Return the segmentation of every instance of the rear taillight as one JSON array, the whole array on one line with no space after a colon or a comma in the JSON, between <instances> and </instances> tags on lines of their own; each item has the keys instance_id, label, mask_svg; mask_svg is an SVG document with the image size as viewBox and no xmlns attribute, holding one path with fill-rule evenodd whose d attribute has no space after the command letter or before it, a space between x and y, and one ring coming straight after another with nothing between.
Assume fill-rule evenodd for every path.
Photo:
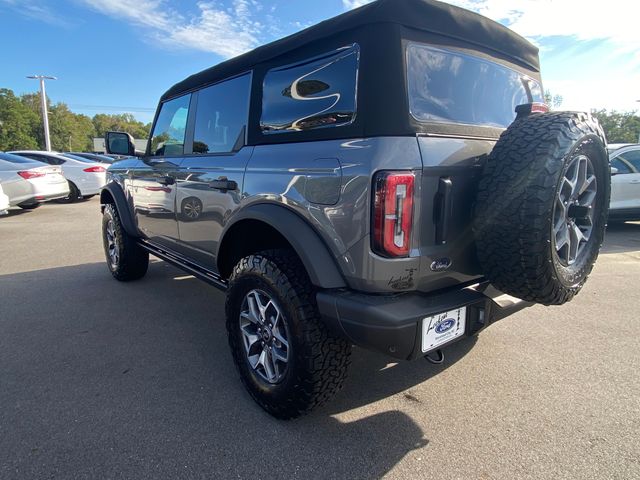
<instances>
[{"instance_id":1,"label":"rear taillight","mask_svg":"<svg viewBox=\"0 0 640 480\"><path fill-rule=\"evenodd\" d=\"M374 179L373 250L380 255L394 257L408 256L410 249L413 209L413 197L415 177L412 172L379 172Z\"/></svg>"},{"instance_id":2,"label":"rear taillight","mask_svg":"<svg viewBox=\"0 0 640 480\"><path fill-rule=\"evenodd\" d=\"M45 176L45 173L37 171L17 171L18 175L25 179L30 179Z\"/></svg>"},{"instance_id":3,"label":"rear taillight","mask_svg":"<svg viewBox=\"0 0 640 480\"><path fill-rule=\"evenodd\" d=\"M94 166L90 167L83 169L84 172L93 173L98 173L105 172L106 170L104 167L100 166Z\"/></svg>"}]
</instances>

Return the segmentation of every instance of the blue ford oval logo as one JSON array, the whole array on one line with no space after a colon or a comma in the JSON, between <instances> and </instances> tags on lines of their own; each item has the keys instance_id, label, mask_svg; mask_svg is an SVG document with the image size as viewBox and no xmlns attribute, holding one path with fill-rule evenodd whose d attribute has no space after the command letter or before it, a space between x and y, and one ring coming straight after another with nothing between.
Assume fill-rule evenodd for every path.
<instances>
[{"instance_id":1,"label":"blue ford oval logo","mask_svg":"<svg viewBox=\"0 0 640 480\"><path fill-rule=\"evenodd\" d=\"M444 320L436 325L435 329L436 333L441 334L446 332L453 328L456 322L454 319L450 318Z\"/></svg>"}]
</instances>

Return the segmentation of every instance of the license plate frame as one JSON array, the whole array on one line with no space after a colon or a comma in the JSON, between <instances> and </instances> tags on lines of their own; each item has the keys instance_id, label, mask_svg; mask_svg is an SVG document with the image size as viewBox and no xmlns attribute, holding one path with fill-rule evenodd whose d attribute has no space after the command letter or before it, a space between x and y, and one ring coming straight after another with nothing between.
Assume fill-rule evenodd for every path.
<instances>
[{"instance_id":1,"label":"license plate frame","mask_svg":"<svg viewBox=\"0 0 640 480\"><path fill-rule=\"evenodd\" d=\"M423 354L437 349L444 345L465 335L466 329L467 311L467 307L459 307L450 310L429 316L422 319L421 342L421 348Z\"/></svg>"}]
</instances>

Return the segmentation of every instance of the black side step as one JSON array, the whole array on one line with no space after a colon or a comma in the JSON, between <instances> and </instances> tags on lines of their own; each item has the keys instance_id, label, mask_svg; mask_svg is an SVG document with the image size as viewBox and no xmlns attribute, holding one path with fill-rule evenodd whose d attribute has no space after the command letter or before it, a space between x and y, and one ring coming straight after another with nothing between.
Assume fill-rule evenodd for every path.
<instances>
[{"instance_id":1,"label":"black side step","mask_svg":"<svg viewBox=\"0 0 640 480\"><path fill-rule=\"evenodd\" d=\"M228 288L228 283L224 280L216 273L209 270L189 260L183 256L177 253L150 243L142 239L138 240L139 245L153 255L195 276L195 277L208 283L223 291Z\"/></svg>"}]
</instances>

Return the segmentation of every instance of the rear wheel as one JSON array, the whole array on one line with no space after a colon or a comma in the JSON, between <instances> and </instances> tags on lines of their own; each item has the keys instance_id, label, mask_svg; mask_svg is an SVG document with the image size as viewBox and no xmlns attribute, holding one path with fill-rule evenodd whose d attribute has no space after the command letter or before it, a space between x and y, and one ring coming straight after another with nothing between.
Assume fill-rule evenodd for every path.
<instances>
[{"instance_id":1,"label":"rear wheel","mask_svg":"<svg viewBox=\"0 0 640 480\"><path fill-rule=\"evenodd\" d=\"M603 132L596 120L588 114L572 112L554 112L545 114L534 114L515 121L503 134L488 158L479 186L474 225L478 257L487 277L500 290L523 299L544 304L561 304L570 300L580 291L593 267L604 237L610 193L610 173Z\"/></svg>"},{"instance_id":2,"label":"rear wheel","mask_svg":"<svg viewBox=\"0 0 640 480\"><path fill-rule=\"evenodd\" d=\"M281 419L295 418L328 401L342 387L348 368L351 346L346 340L333 336L322 322L316 307L313 288L303 267L295 255L287 250L272 250L245 257L235 267L230 280L226 304L227 326L232 354L244 385L257 403L270 414Z\"/></svg>"},{"instance_id":3,"label":"rear wheel","mask_svg":"<svg viewBox=\"0 0 640 480\"><path fill-rule=\"evenodd\" d=\"M120 281L127 281L139 279L145 275L148 269L149 257L148 252L139 246L134 238L127 234L123 227L116 207L112 204L107 204L104 209L102 225L103 243L108 267L113 277Z\"/></svg>"},{"instance_id":4,"label":"rear wheel","mask_svg":"<svg viewBox=\"0 0 640 480\"><path fill-rule=\"evenodd\" d=\"M58 200L59 203L71 203L75 202L79 199L80 195L80 191L79 190L73 182L69 181L68 180L69 187L69 191L70 189L68 196Z\"/></svg>"}]
</instances>

